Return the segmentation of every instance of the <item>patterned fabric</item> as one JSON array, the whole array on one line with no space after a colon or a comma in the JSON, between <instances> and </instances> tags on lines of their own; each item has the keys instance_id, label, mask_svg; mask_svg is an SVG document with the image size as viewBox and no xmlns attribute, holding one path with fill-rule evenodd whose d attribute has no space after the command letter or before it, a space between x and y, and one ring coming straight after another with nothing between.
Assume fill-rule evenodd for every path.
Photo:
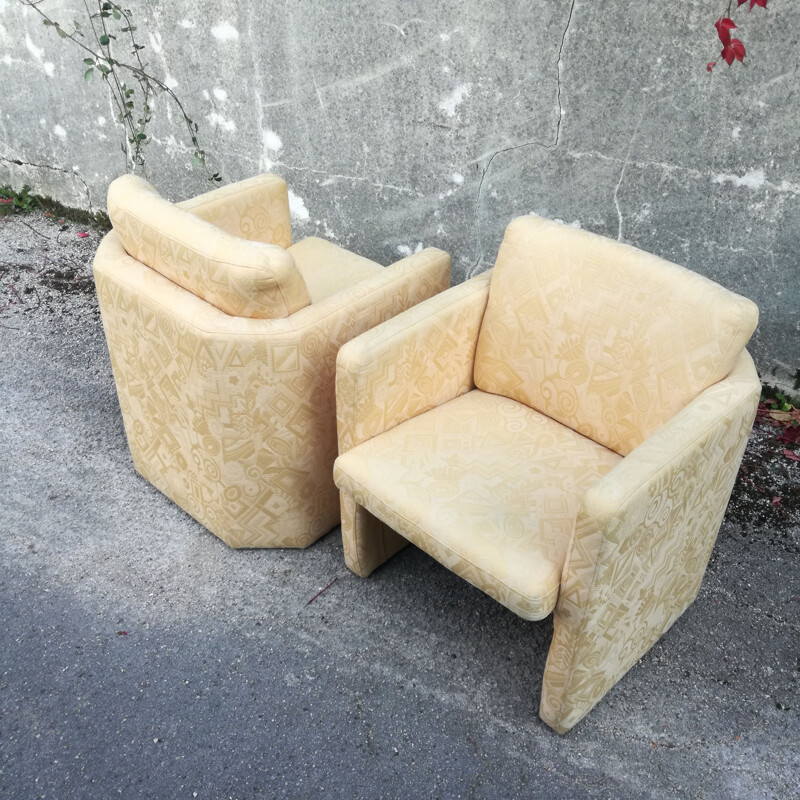
<instances>
[{"instance_id":1,"label":"patterned fabric","mask_svg":"<svg viewBox=\"0 0 800 800\"><path fill-rule=\"evenodd\" d=\"M229 316L127 254L115 230L103 239L94 262L95 280L122 414L135 468L150 482L232 547L305 547L335 526L339 519L339 496L331 477L337 451L334 384L336 354L343 343L449 286L450 260L446 253L431 248L405 259L360 282L282 319L257 319Z\"/></svg>"},{"instance_id":2,"label":"patterned fabric","mask_svg":"<svg viewBox=\"0 0 800 800\"><path fill-rule=\"evenodd\" d=\"M269 234L269 217L252 209L245 201L258 199L259 193L249 186L245 187L244 200L239 199L224 216L220 208L226 196L213 198L205 194L205 202L196 206L179 207L160 197L151 185L138 176L126 175L112 182L108 194L108 212L115 230L127 252L133 257L229 315L261 319L285 317L308 305L309 299L304 282L288 251L278 244L250 241L220 228L200 217L197 212L205 212L210 219L224 218L228 230L257 231L266 238ZM276 226L282 242L286 239L283 220L276 215Z\"/></svg>"},{"instance_id":3,"label":"patterned fabric","mask_svg":"<svg viewBox=\"0 0 800 800\"><path fill-rule=\"evenodd\" d=\"M721 523L756 412L761 387L752 360L745 350L730 376L708 389L634 451L584 495L564 573L554 623L554 635L544 676L540 715L553 729L564 733L577 723L664 633L696 597Z\"/></svg>"},{"instance_id":4,"label":"patterned fabric","mask_svg":"<svg viewBox=\"0 0 800 800\"><path fill-rule=\"evenodd\" d=\"M381 273L383 267L377 263L317 237L308 237L287 248L303 279L312 303L316 303L355 283Z\"/></svg>"},{"instance_id":5,"label":"patterned fabric","mask_svg":"<svg viewBox=\"0 0 800 800\"><path fill-rule=\"evenodd\" d=\"M337 485L368 510L440 562L526 619L541 619L553 611L558 593L562 568L583 493L621 460L620 456L517 401L474 390L402 423L388 432L363 443L336 459L334 477Z\"/></svg>"},{"instance_id":6,"label":"patterned fabric","mask_svg":"<svg viewBox=\"0 0 800 800\"><path fill-rule=\"evenodd\" d=\"M288 249L292 243L287 184L281 177L270 174L262 174L211 191L176 204L180 208L186 210L234 236L249 240L272 244Z\"/></svg>"},{"instance_id":7,"label":"patterned fabric","mask_svg":"<svg viewBox=\"0 0 800 800\"><path fill-rule=\"evenodd\" d=\"M475 382L479 388L519 400L625 456L702 391L729 373L756 326L758 314L755 304L696 274L644 252L597 235L531 216L517 218L509 225L497 259L475 363Z\"/></svg>"},{"instance_id":8,"label":"patterned fabric","mask_svg":"<svg viewBox=\"0 0 800 800\"><path fill-rule=\"evenodd\" d=\"M555 567L563 561L555 610L555 632L545 674L540 716L558 732L569 730L654 643L696 596L732 487L758 401L761 384L743 344L756 316L750 304L676 267L660 262L670 281L687 280L686 303L698 296L731 312L729 325L721 312L711 321L691 320L672 304L680 291L669 284L663 298L653 300L654 313L675 313L675 346L686 349L693 343L706 354L681 372L671 358L666 332L654 321L641 321L643 364L657 347L665 374L649 384L669 403L671 375L711 378L728 358L732 371L688 401L636 447L633 433L626 441L631 450L623 459L573 430L562 441L558 422L521 405L519 400L473 390L472 369L485 375L494 358L502 384L505 380L500 342L513 354L522 337L490 340L501 330L488 320L497 276L487 274L433 298L342 347L337 362L337 407L340 455L334 472L341 489L343 542L348 567L366 576L410 540L524 617L546 614L547 579L541 579L534 594L528 581L548 561ZM610 390L626 391L619 381L607 383L608 397L585 370L563 371L563 377L578 380L577 393L596 389L611 410L601 422L622 451L623 434L655 424L655 410L637 407L637 425L621 426ZM583 320L587 331L603 332L626 351L628 375L636 375L633 344L619 344L621 306L617 299L598 289L609 305L610 325L602 323L602 303ZM558 343L558 334L527 327L530 348ZM545 298L557 319L578 330L556 293ZM587 354L602 360L607 349L600 334L587 336ZM539 505L542 484L563 502L564 512ZM586 470L575 475L568 466L578 445ZM514 298L527 294L528 276L522 281L508 280ZM575 294L584 283L573 276L575 288L561 286L563 299ZM642 288L655 285L649 264L644 266ZM521 327L535 317L518 308ZM711 329L719 337L715 346L702 337ZM550 460L553 484L538 460ZM477 367L484 343L484 364ZM728 344L719 343L727 329Z\"/></svg>"},{"instance_id":9,"label":"patterned fabric","mask_svg":"<svg viewBox=\"0 0 800 800\"><path fill-rule=\"evenodd\" d=\"M342 347L337 357L336 404L340 453L415 416L473 389L472 375L475 347L487 299L491 272L486 272L418 305ZM365 577L407 544L406 540L342 492L341 505L343 543L346 562L350 569Z\"/></svg>"}]
</instances>

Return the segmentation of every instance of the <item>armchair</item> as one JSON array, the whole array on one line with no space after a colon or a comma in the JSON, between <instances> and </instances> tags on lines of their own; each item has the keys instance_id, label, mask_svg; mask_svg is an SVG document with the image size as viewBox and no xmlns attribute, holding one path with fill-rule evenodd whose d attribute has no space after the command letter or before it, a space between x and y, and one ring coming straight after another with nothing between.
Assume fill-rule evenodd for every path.
<instances>
[{"instance_id":1,"label":"armchair","mask_svg":"<svg viewBox=\"0 0 800 800\"><path fill-rule=\"evenodd\" d=\"M121 410L134 466L141 475L231 547L306 547L339 523L338 493L332 479L332 466L337 452L334 383L336 352L344 342L449 286L450 259L446 253L430 248L385 268L321 239L309 238L292 244L286 182L274 175L262 175L175 205L162 198L143 179L127 175L110 184L108 206L114 230L103 239L94 262L95 281Z\"/></svg>"},{"instance_id":2,"label":"armchair","mask_svg":"<svg viewBox=\"0 0 800 800\"><path fill-rule=\"evenodd\" d=\"M365 577L410 541L523 618L536 621L554 612L554 633L543 681L539 716L561 734L575 725L676 620L697 594L730 495L759 399L760 381L745 346L757 323L756 305L687 270L617 242L531 216L510 223L493 270L430 299L343 346L337 358L337 416L340 454L333 473L341 492L344 549L348 567Z\"/></svg>"}]
</instances>

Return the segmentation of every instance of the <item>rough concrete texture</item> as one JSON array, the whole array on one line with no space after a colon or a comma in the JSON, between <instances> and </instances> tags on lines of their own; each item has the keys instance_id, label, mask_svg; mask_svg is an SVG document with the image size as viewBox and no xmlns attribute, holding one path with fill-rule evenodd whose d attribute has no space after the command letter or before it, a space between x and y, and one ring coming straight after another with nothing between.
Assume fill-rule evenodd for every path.
<instances>
[{"instance_id":1,"label":"rough concrete texture","mask_svg":"<svg viewBox=\"0 0 800 800\"><path fill-rule=\"evenodd\" d=\"M773 507L772 496L797 494L800 464L777 458L767 430L756 437L697 601L596 709L568 735L560 738L537 719L540 686L552 625L525 622L412 547L364 581L345 570L338 528L306 551L235 551L228 548L135 474L129 458L90 274L98 232L79 240L75 229L34 214L0 218L0 797L9 799L217 798L660 798L780 799L800 797L799 591L800 501Z\"/></svg>"},{"instance_id":2,"label":"rough concrete texture","mask_svg":"<svg viewBox=\"0 0 800 800\"><path fill-rule=\"evenodd\" d=\"M762 376L787 388L800 389L800 296L795 270L800 254L800 148L797 99L799 6L775 0L765 9L733 9L748 51L747 66L721 63L710 76L704 66L720 52L712 22L725 10L724 3L591 2L576 0L488 3L475 0L389 0L336 3L302 0L241 3L230 0L142 0L134 9L151 69L171 83L201 126L200 136L213 165L229 182L262 171L277 171L291 183L296 235L319 234L386 264L422 244L442 247L454 255L455 282L492 265L505 226L515 215L534 212L621 239L694 269L757 301L763 316L752 346ZM17 0L0 0L0 182L30 183L36 191L80 208L103 208L107 183L126 169L114 112L101 82L84 83L81 51L59 38ZM147 175L165 195L177 200L207 189L202 173L191 170L186 135L163 97L157 100ZM65 22L78 15L82 4L46 0L42 7Z\"/></svg>"}]
</instances>

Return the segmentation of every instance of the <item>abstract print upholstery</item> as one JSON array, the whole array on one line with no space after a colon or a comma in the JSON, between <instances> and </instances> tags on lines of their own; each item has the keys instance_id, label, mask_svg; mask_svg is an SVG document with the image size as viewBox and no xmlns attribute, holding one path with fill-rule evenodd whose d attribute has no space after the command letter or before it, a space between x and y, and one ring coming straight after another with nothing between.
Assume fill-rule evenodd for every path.
<instances>
[{"instance_id":1,"label":"abstract print upholstery","mask_svg":"<svg viewBox=\"0 0 800 800\"><path fill-rule=\"evenodd\" d=\"M554 634L543 681L540 716L561 733L575 725L649 648L695 598L723 516L756 410L761 384L744 346L758 315L752 303L664 261L664 292L653 257L571 228L527 217L513 221L502 248L503 266L441 294L359 337L341 349L337 361L337 411L340 455L335 464L335 481L341 490L344 549L348 566L364 577L410 541L525 618L539 618L554 609ZM691 298L675 285L683 279L709 304L698 318L677 314L677 333L639 313L644 301L638 296L632 311L637 320L627 326L619 304L592 303L592 285L603 299L620 251L625 256L620 274L633 282L624 294L653 291L653 308L671 314L679 305L674 297ZM555 288L557 274L546 275L539 298L534 278L548 261L536 249L536 233L544 231L544 249L555 254L568 282ZM535 375L577 383L570 405L531 383ZM570 333L566 338L535 316L548 307ZM682 350L691 366L677 366L669 348ZM636 254L642 258L644 280L635 281ZM670 417L656 424L667 401L675 405ZM604 252L612 259L598 271L597 261ZM577 264L566 257L574 240ZM591 253L585 279L578 274ZM634 329L643 337L637 344L629 336ZM612 344L625 351L614 357ZM483 390L474 388L480 373Z\"/></svg>"},{"instance_id":2,"label":"abstract print upholstery","mask_svg":"<svg viewBox=\"0 0 800 800\"><path fill-rule=\"evenodd\" d=\"M124 175L111 183L108 194L108 210L113 226L128 254L229 315L254 318L273 318L284 317L308 305L309 299L305 284L288 251L281 245L249 240L228 232L188 210L175 205L161 197L151 185L138 176ZM250 213L238 226L247 229L254 215Z\"/></svg>"},{"instance_id":3,"label":"abstract print upholstery","mask_svg":"<svg viewBox=\"0 0 800 800\"><path fill-rule=\"evenodd\" d=\"M475 389L410 420L342 455L337 463L336 480L355 499L373 497L380 516L407 539L525 619L542 619L554 610L563 566L581 495L622 459L615 453L519 402Z\"/></svg>"},{"instance_id":4,"label":"abstract print upholstery","mask_svg":"<svg viewBox=\"0 0 800 800\"><path fill-rule=\"evenodd\" d=\"M730 373L757 324L756 305L701 276L636 248L577 229L565 236L564 226L542 218L522 217L509 224L496 263L475 362L475 383L479 388L519 400L625 456L703 390Z\"/></svg>"},{"instance_id":5,"label":"abstract print upholstery","mask_svg":"<svg viewBox=\"0 0 800 800\"><path fill-rule=\"evenodd\" d=\"M134 465L140 474L232 547L305 547L335 526L339 519L338 493L332 479L332 466L337 452L334 383L336 354L341 344L449 286L450 260L446 253L430 248L386 268L373 264L369 276L353 284L350 272L336 280L322 267L329 295L280 318L260 319L228 314L129 255L115 229L103 239L94 262L95 280L120 404ZM232 186L205 195L194 211L223 222L230 233L266 237L269 230L279 231L281 247L288 243L289 204L276 202L275 196L286 198L285 184L273 175L242 182L245 202ZM361 269L367 260L354 255Z\"/></svg>"}]
</instances>

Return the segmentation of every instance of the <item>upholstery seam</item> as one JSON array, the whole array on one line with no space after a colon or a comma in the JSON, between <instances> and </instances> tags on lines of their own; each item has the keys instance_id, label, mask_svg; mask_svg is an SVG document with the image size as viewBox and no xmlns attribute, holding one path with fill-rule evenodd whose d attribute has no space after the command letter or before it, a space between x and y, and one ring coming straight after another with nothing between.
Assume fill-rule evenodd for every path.
<instances>
[{"instance_id":1,"label":"upholstery seam","mask_svg":"<svg viewBox=\"0 0 800 800\"><path fill-rule=\"evenodd\" d=\"M378 340L374 347L370 346L369 354L372 355L377 347L391 343L396 339L407 338L407 333L417 326L422 326L429 323L433 317L452 308L452 307L463 303L481 291L485 291L487 287L481 285L472 287L472 290L452 299L448 304L436 309L436 311L410 323L399 330L393 332L391 336ZM362 368L368 363L365 359L361 359L356 367L354 378L355 383L354 398L360 395L361 376ZM401 423L397 423L389 428L384 428L366 439L354 443L350 449L376 436L386 432ZM352 405L354 412L354 424L356 420L355 401ZM353 429L354 434L353 438L355 441L355 423ZM438 296L434 295L431 300Z\"/></svg>"},{"instance_id":2,"label":"upholstery seam","mask_svg":"<svg viewBox=\"0 0 800 800\"><path fill-rule=\"evenodd\" d=\"M241 269L249 272L262 273L266 273L270 281L276 285L287 312L285 316L289 316L292 312L288 311L290 307L286 299L283 287L277 278L274 269L267 266L259 267L237 263L230 261L222 261L205 255L191 246L179 243L195 255L203 259L208 259L211 263L223 266L232 266L237 269ZM211 226L225 236L257 246L271 247L276 248L280 251L287 254L292 263L292 267L300 278L306 291L306 297L309 301L306 305L310 304L307 288L294 262L293 257L289 254L287 249L279 245L267 244L260 242L254 242L229 233L196 215L187 209L181 209L177 205L170 203L184 213L190 214L203 223ZM151 225L143 220L134 212L127 210L123 210L123 213L127 214L137 220L140 224L152 227ZM159 271L145 264L150 269L161 274ZM166 237L175 241L174 237L168 236ZM129 254L133 259L139 261L130 254ZM166 199L160 198L169 203Z\"/></svg>"},{"instance_id":3,"label":"upholstery seam","mask_svg":"<svg viewBox=\"0 0 800 800\"><path fill-rule=\"evenodd\" d=\"M385 280L366 293L334 307L323 316L313 319L307 324L280 331L264 331L248 332L205 328L193 320L176 312L173 306L147 293L146 297L164 309L178 315L184 323L203 333L211 335L245 337L284 336L304 331L326 320L357 301L369 300L374 295L391 288L393 283L398 283L419 271L423 271L434 261L432 259L408 270L386 276L375 276ZM284 317L260 318L252 318L230 315L171 280L157 271L140 262L125 251L125 256L197 300L211 307L228 318L252 321L256 323L272 323L278 320L289 319L307 308L327 302L328 297L319 304L312 304ZM108 272L101 263L100 271L111 280L117 281L139 292L141 288L121 277L118 272ZM365 280L373 280L376 278L369 278ZM358 286L360 282L352 285Z\"/></svg>"}]
</instances>

